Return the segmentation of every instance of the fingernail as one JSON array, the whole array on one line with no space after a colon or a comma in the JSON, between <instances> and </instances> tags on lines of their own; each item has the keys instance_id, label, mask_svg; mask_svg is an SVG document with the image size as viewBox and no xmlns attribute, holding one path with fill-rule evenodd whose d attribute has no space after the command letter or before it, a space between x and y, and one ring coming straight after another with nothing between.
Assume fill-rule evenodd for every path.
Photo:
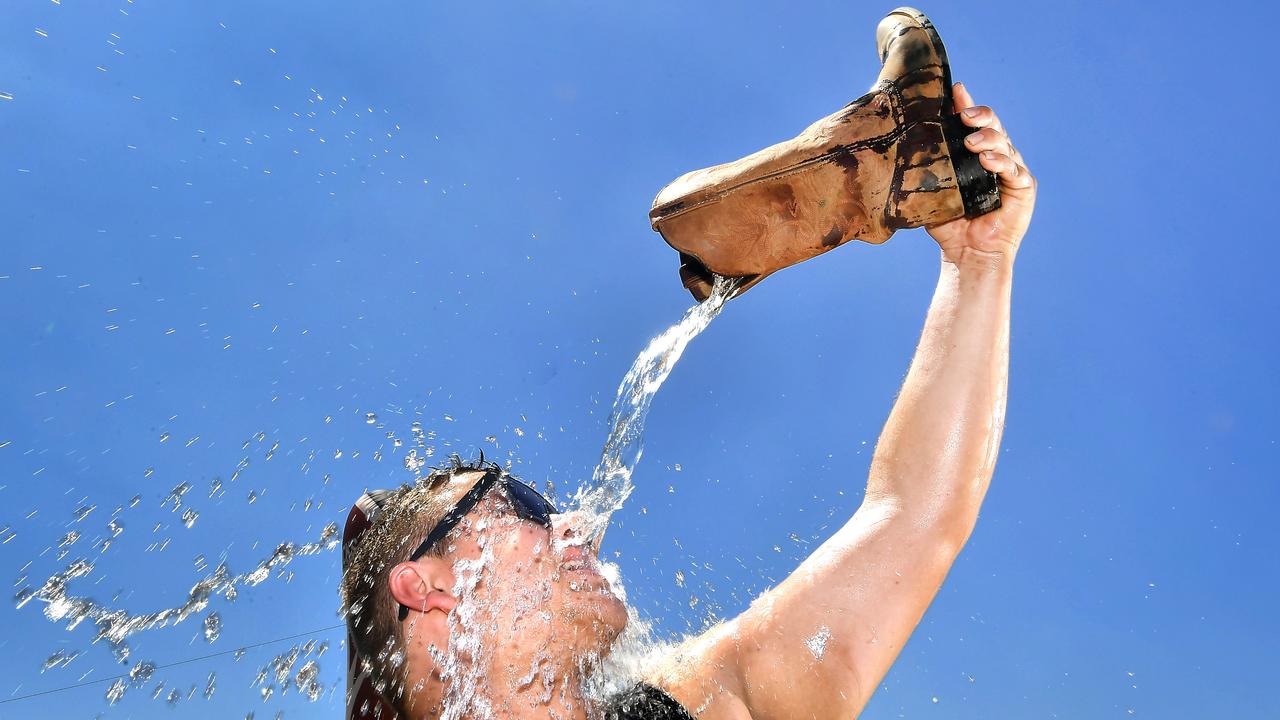
<instances>
[{"instance_id":1,"label":"fingernail","mask_svg":"<svg viewBox=\"0 0 1280 720\"><path fill-rule=\"evenodd\" d=\"M962 113L967 117L973 118L977 116L979 112L978 108L974 107L970 107L962 110Z\"/></svg>"},{"instance_id":2,"label":"fingernail","mask_svg":"<svg viewBox=\"0 0 1280 720\"><path fill-rule=\"evenodd\" d=\"M983 138L982 132L976 132L971 134L966 137L966 142L972 144L976 144L980 142Z\"/></svg>"},{"instance_id":3,"label":"fingernail","mask_svg":"<svg viewBox=\"0 0 1280 720\"><path fill-rule=\"evenodd\" d=\"M990 150L981 152L982 157L988 160L994 160L996 155L994 151L988 151Z\"/></svg>"}]
</instances>

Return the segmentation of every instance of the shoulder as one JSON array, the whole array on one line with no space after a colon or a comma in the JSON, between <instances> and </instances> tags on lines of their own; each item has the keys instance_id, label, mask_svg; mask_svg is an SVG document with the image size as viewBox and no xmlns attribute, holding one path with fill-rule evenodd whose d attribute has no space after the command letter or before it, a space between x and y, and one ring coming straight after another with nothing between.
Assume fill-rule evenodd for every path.
<instances>
[{"instance_id":1,"label":"shoulder","mask_svg":"<svg viewBox=\"0 0 1280 720\"><path fill-rule=\"evenodd\" d=\"M687 709L689 716L702 720L752 720L742 699L741 675L738 664L740 638L737 633L737 620L718 624L698 636L690 638L676 646L648 672L645 683L661 690Z\"/></svg>"}]
</instances>

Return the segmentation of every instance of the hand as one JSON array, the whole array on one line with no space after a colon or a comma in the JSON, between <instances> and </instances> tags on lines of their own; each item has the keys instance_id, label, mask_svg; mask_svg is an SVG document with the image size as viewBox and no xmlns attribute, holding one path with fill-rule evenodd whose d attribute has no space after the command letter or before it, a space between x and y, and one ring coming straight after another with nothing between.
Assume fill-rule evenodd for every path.
<instances>
[{"instance_id":1,"label":"hand","mask_svg":"<svg viewBox=\"0 0 1280 720\"><path fill-rule=\"evenodd\" d=\"M973 219L961 218L927 228L928 233L940 244L945 261L958 264L967 251L971 250L1002 255L1011 260L1016 252L1033 214L1037 183L1028 170L1020 153L1013 147L998 118L988 106L974 106L972 98L962 83L955 83L953 90L955 107L965 125L979 130L965 137L965 146L979 155L980 164L986 169L997 174L1001 195L1001 208Z\"/></svg>"}]
</instances>

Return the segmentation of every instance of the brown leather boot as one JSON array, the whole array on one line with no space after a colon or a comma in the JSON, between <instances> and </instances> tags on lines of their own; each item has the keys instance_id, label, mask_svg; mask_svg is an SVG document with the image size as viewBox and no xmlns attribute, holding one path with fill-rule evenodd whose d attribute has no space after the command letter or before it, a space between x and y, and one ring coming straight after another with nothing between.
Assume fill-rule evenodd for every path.
<instances>
[{"instance_id":1,"label":"brown leather boot","mask_svg":"<svg viewBox=\"0 0 1280 720\"><path fill-rule=\"evenodd\" d=\"M709 295L714 274L745 278L739 294L771 273L832 249L853 239L876 244L885 242L895 230L945 222L962 216L976 217L1000 206L997 181L962 144L968 131L954 113L950 71L944 46L928 18L918 10L903 7L891 12L877 27L877 46L883 69L872 91L804 130L799 136L727 164L689 172L666 186L655 199L650 215L652 225L681 255L681 280L698 301Z\"/></svg>"}]
</instances>

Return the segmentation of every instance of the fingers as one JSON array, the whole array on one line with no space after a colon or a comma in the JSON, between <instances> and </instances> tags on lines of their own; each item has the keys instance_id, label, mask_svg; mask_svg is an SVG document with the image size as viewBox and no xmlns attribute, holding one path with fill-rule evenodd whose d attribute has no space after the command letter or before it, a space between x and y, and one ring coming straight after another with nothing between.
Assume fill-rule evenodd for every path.
<instances>
[{"instance_id":1,"label":"fingers","mask_svg":"<svg viewBox=\"0 0 1280 720\"><path fill-rule=\"evenodd\" d=\"M972 97L963 83L958 82L953 84L953 94L954 108L955 112L960 113L965 109L974 106L973 98Z\"/></svg>"},{"instance_id":2,"label":"fingers","mask_svg":"<svg viewBox=\"0 0 1280 720\"><path fill-rule=\"evenodd\" d=\"M1031 189L1034 185L1034 179L1026 168L1022 166L1007 154L990 150L979 153L979 162L986 169L997 175L1003 187L1016 190Z\"/></svg>"},{"instance_id":3,"label":"fingers","mask_svg":"<svg viewBox=\"0 0 1280 720\"><path fill-rule=\"evenodd\" d=\"M1017 149L1013 147L998 117L990 107L974 105L972 96L962 83L955 83L953 87L954 105L964 124L977 130L964 138L966 147L979 155L981 165L998 176L1003 187L1014 190L1035 189L1035 180L1025 166L1025 162Z\"/></svg>"},{"instance_id":4,"label":"fingers","mask_svg":"<svg viewBox=\"0 0 1280 720\"><path fill-rule=\"evenodd\" d=\"M963 83L956 82L952 88L955 111L960 114L963 123L972 127L992 127L998 130L1002 130L1002 126L998 118L990 107L976 105L971 95Z\"/></svg>"},{"instance_id":5,"label":"fingers","mask_svg":"<svg viewBox=\"0 0 1280 720\"><path fill-rule=\"evenodd\" d=\"M1002 123L991 108L987 106L972 106L961 110L960 115L963 123L971 127L980 128L991 128L1003 131Z\"/></svg>"},{"instance_id":6,"label":"fingers","mask_svg":"<svg viewBox=\"0 0 1280 720\"><path fill-rule=\"evenodd\" d=\"M1007 135L1001 131L993 128L984 128L967 136L964 141L967 148L976 153L987 150L999 152L1010 156L1021 162L1021 157L1013 147Z\"/></svg>"}]
</instances>

